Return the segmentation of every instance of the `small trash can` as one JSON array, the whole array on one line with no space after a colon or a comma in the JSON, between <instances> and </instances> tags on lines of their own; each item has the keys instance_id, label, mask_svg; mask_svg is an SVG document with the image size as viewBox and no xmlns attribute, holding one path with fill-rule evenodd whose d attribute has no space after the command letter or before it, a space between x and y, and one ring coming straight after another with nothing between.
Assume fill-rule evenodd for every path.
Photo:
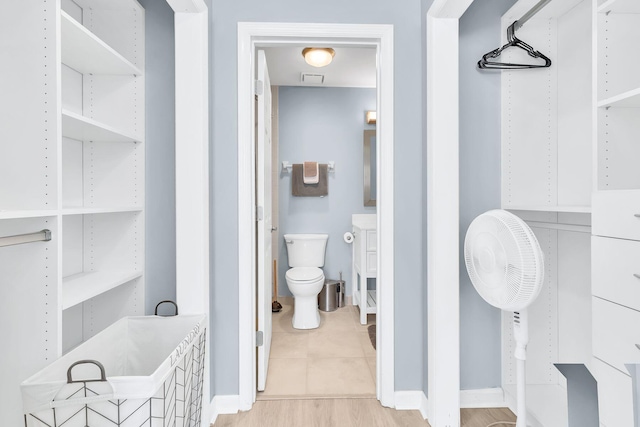
<instances>
[{"instance_id":1,"label":"small trash can","mask_svg":"<svg viewBox=\"0 0 640 427\"><path fill-rule=\"evenodd\" d=\"M334 311L338 308L344 306L344 281L338 280L326 279L323 287L318 297L319 301L318 300L319 309L326 312Z\"/></svg>"}]
</instances>

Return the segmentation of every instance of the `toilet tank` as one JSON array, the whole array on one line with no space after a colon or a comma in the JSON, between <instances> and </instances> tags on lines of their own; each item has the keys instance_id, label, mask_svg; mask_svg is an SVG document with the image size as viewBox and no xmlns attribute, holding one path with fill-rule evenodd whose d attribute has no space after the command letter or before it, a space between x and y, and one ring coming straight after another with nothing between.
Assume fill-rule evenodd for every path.
<instances>
[{"instance_id":1,"label":"toilet tank","mask_svg":"<svg viewBox=\"0 0 640 427\"><path fill-rule=\"evenodd\" d=\"M288 259L288 263L290 267L323 267L325 260L325 251L328 238L328 234L285 234L284 237L287 249Z\"/></svg>"}]
</instances>

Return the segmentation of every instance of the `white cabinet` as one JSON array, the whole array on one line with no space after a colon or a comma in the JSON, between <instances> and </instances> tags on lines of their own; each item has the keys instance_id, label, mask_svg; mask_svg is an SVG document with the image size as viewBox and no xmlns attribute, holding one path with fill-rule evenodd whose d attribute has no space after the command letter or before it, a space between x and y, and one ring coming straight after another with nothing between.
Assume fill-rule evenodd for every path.
<instances>
[{"instance_id":1,"label":"white cabinet","mask_svg":"<svg viewBox=\"0 0 640 427\"><path fill-rule=\"evenodd\" d=\"M592 289L593 295L599 298L613 302L640 311L640 241L607 238L596 236L592 236L592 278L593 282Z\"/></svg>"},{"instance_id":2,"label":"white cabinet","mask_svg":"<svg viewBox=\"0 0 640 427\"><path fill-rule=\"evenodd\" d=\"M639 408L634 407L631 375L625 364L640 363L640 337L637 326L640 321L640 267L637 260L640 255L640 169L637 164L640 153L640 75L637 71L640 63L635 47L640 40L640 7L637 2L626 0L594 1L594 14L596 53L594 83L596 93L594 109L596 116L594 137L596 158L594 162L596 190L593 195L593 245L592 249L593 297L593 352L597 362L593 371L599 386L599 405L601 409L601 424L608 426L631 426Z\"/></svg>"},{"instance_id":3,"label":"white cabinet","mask_svg":"<svg viewBox=\"0 0 640 427\"><path fill-rule=\"evenodd\" d=\"M360 316L360 321L363 325L367 323L367 314L375 314L377 305L377 295L376 290L367 290L368 279L377 278L377 227L375 214L354 214L352 217L352 224L355 237L353 244L352 293L354 305L359 306Z\"/></svg>"},{"instance_id":4,"label":"white cabinet","mask_svg":"<svg viewBox=\"0 0 640 427\"><path fill-rule=\"evenodd\" d=\"M633 404L633 386L631 378L623 373L598 359L595 358L590 368L598 383L598 405L600 420L600 425L604 427L634 427Z\"/></svg>"},{"instance_id":5,"label":"white cabinet","mask_svg":"<svg viewBox=\"0 0 640 427\"><path fill-rule=\"evenodd\" d=\"M0 237L49 229L53 240L0 248L0 324L12 326L0 329L0 343L16 351L5 352L0 374L3 408L15 408L2 416L7 425L22 424L19 383L71 348L95 334L122 316L144 314L144 192L145 158L144 9L134 0L39 0L27 2L7 2L0 17L0 36L3 55L10 65L2 68L0 111L3 121L0 134Z\"/></svg>"},{"instance_id":6,"label":"white cabinet","mask_svg":"<svg viewBox=\"0 0 640 427\"><path fill-rule=\"evenodd\" d=\"M593 193L593 207L594 211L593 220L593 235L612 237L624 239L640 240L640 190L618 190L616 191L601 191Z\"/></svg>"},{"instance_id":7,"label":"white cabinet","mask_svg":"<svg viewBox=\"0 0 640 427\"><path fill-rule=\"evenodd\" d=\"M620 371L629 374L624 364L636 364L640 363L640 337L640 328L636 327L640 324L640 312L626 308L615 303L610 302L594 296L593 303L593 355Z\"/></svg>"}]
</instances>

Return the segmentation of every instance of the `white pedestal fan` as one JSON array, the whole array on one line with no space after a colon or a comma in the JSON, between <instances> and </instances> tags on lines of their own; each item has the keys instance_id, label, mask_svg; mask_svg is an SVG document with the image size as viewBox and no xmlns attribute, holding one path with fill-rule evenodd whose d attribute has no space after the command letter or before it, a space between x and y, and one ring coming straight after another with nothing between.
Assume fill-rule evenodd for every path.
<instances>
[{"instance_id":1,"label":"white pedestal fan","mask_svg":"<svg viewBox=\"0 0 640 427\"><path fill-rule=\"evenodd\" d=\"M544 277L543 253L535 236L525 222L518 217L504 210L492 210L480 215L472 222L467 231L464 246L465 263L472 283L479 294L490 304L502 310L513 312L514 337L516 344L515 356L517 365L517 418L516 427L526 427L525 367L526 349L528 342L528 317L526 308L534 301L540 292Z\"/></svg>"}]
</instances>

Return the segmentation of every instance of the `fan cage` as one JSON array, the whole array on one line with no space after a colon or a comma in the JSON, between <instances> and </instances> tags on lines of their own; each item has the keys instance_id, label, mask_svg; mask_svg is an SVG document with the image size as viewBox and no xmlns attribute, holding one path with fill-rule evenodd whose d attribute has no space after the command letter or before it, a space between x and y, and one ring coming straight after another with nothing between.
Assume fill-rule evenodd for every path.
<instances>
[{"instance_id":1,"label":"fan cage","mask_svg":"<svg viewBox=\"0 0 640 427\"><path fill-rule=\"evenodd\" d=\"M503 210L491 210L477 217L471 224L467 232L464 247L465 263L472 283L480 295L490 304L503 310L516 311L524 309L532 303L540 292L544 278L544 268L542 251L534 234L524 221L515 215ZM499 266L503 268L492 276L488 277L481 270L479 256L479 252L486 249L486 240L493 240L497 248L498 258L504 256L504 265Z\"/></svg>"}]
</instances>

